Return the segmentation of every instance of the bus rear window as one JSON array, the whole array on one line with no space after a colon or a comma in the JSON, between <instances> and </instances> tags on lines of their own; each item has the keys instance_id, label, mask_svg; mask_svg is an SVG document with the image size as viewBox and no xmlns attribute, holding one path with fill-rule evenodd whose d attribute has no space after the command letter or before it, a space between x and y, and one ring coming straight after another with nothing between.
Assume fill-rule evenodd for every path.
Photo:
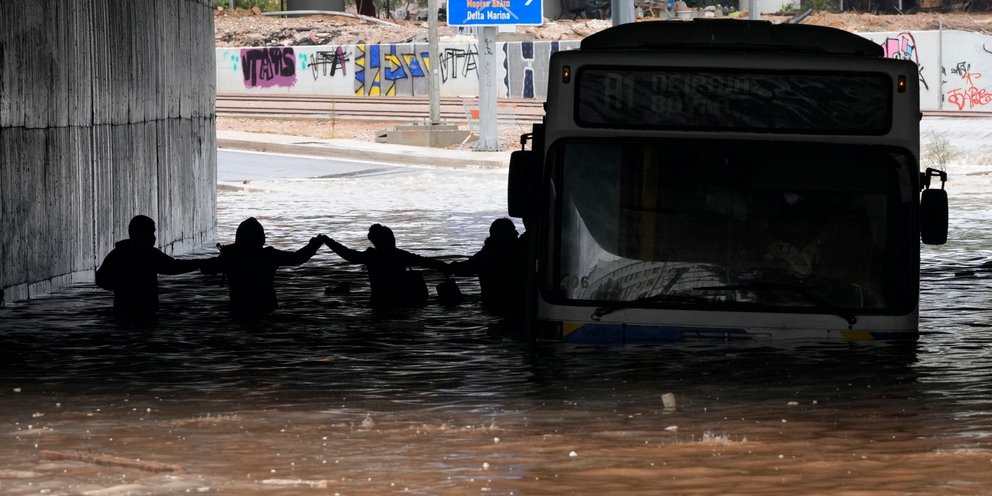
<instances>
[{"instance_id":1,"label":"bus rear window","mask_svg":"<svg viewBox=\"0 0 992 496\"><path fill-rule=\"evenodd\" d=\"M878 135L889 132L892 111L892 82L887 75L876 73L833 73L664 69L586 67L577 73L575 122L582 127L604 128L741 131L780 133Z\"/></svg>"}]
</instances>

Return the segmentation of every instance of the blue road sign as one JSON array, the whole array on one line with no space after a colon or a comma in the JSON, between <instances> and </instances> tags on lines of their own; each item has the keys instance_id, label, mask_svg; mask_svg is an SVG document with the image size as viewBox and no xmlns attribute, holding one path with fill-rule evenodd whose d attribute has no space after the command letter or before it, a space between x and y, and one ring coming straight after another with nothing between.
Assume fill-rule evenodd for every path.
<instances>
[{"instance_id":1,"label":"blue road sign","mask_svg":"<svg viewBox=\"0 0 992 496\"><path fill-rule=\"evenodd\" d=\"M543 0L448 0L447 21L449 26L487 26L510 25L541 25L543 21Z\"/></svg>"}]
</instances>

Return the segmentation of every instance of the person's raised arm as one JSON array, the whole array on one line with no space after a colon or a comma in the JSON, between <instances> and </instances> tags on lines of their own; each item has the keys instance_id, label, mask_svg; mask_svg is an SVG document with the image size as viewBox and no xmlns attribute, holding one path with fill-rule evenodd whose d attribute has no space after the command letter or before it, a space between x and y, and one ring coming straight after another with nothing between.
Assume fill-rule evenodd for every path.
<instances>
[{"instance_id":1,"label":"person's raised arm","mask_svg":"<svg viewBox=\"0 0 992 496\"><path fill-rule=\"evenodd\" d=\"M155 248L154 257L155 269L157 273L165 275L172 275L181 274L198 270L202 267L205 259L176 259Z\"/></svg>"},{"instance_id":2,"label":"person's raised arm","mask_svg":"<svg viewBox=\"0 0 992 496\"><path fill-rule=\"evenodd\" d=\"M367 262L367 257L365 253L354 250L347 247L324 235L323 239L325 244L340 257L349 262L359 264L363 264Z\"/></svg>"},{"instance_id":3,"label":"person's raised arm","mask_svg":"<svg viewBox=\"0 0 992 496\"><path fill-rule=\"evenodd\" d=\"M203 259L200 267L201 273L209 275L214 275L224 271L222 256L215 256L207 259Z\"/></svg>"},{"instance_id":4,"label":"person's raised arm","mask_svg":"<svg viewBox=\"0 0 992 496\"><path fill-rule=\"evenodd\" d=\"M462 276L470 276L478 274L481 266L482 252L480 251L465 260L449 263L447 268L449 275Z\"/></svg>"},{"instance_id":5,"label":"person's raised arm","mask_svg":"<svg viewBox=\"0 0 992 496\"><path fill-rule=\"evenodd\" d=\"M323 235L313 237L307 245L294 252L280 250L276 250L276 264L279 266L296 266L304 263L314 256L316 252L323 243Z\"/></svg>"},{"instance_id":6,"label":"person's raised arm","mask_svg":"<svg viewBox=\"0 0 992 496\"><path fill-rule=\"evenodd\" d=\"M403 250L397 249L405 265L410 266L416 266L428 268L436 270L445 274L448 274L450 270L449 265L443 261L432 258L419 255Z\"/></svg>"}]
</instances>

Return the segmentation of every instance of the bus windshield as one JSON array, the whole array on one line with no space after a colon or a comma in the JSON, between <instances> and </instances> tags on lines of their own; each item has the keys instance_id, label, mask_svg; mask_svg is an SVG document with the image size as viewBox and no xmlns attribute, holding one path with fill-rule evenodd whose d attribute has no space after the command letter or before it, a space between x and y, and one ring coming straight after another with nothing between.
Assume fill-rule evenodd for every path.
<instances>
[{"instance_id":1,"label":"bus windshield","mask_svg":"<svg viewBox=\"0 0 992 496\"><path fill-rule=\"evenodd\" d=\"M907 152L885 147L746 141L666 140L655 138L641 140L559 141L549 150L555 169L557 196L553 262L544 290L552 300L600 305L621 304L646 307L725 306L768 311L770 307L788 307L788 311L840 308L872 313L905 308L913 304L918 275L904 273L917 242L912 208L917 198L915 186L916 163Z\"/></svg>"}]
</instances>

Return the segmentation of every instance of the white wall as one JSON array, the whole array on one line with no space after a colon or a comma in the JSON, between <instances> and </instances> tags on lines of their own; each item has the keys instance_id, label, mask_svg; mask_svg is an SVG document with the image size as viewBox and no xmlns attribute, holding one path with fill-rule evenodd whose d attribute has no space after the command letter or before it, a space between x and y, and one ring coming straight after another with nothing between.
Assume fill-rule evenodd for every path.
<instances>
[{"instance_id":1,"label":"white wall","mask_svg":"<svg viewBox=\"0 0 992 496\"><path fill-rule=\"evenodd\" d=\"M233 48L217 49L217 92L222 93L283 93L385 96L426 96L427 45L414 44L387 44L308 47ZM921 90L921 109L929 111L992 111L992 36L974 32L954 31L911 31L902 32L859 33L883 46L887 57L911 59L918 64ZM545 99L549 56L556 51L578 48L579 40L556 42L544 41L499 43L500 70L498 88L500 97ZM475 44L440 44L441 92L443 96L478 95L478 54Z\"/></svg>"},{"instance_id":2,"label":"white wall","mask_svg":"<svg viewBox=\"0 0 992 496\"><path fill-rule=\"evenodd\" d=\"M787 5L791 3L798 7L801 2L798 0L757 0L757 4L759 13L768 13L772 14L780 11ZM739 0L739 10L746 11L749 5L750 5L749 0Z\"/></svg>"},{"instance_id":3,"label":"white wall","mask_svg":"<svg viewBox=\"0 0 992 496\"><path fill-rule=\"evenodd\" d=\"M992 111L992 36L972 32L946 31L920 31L873 33L862 33L861 35L882 45L888 58L903 58L911 60L917 64L919 71L922 110L967 111Z\"/></svg>"}]
</instances>

